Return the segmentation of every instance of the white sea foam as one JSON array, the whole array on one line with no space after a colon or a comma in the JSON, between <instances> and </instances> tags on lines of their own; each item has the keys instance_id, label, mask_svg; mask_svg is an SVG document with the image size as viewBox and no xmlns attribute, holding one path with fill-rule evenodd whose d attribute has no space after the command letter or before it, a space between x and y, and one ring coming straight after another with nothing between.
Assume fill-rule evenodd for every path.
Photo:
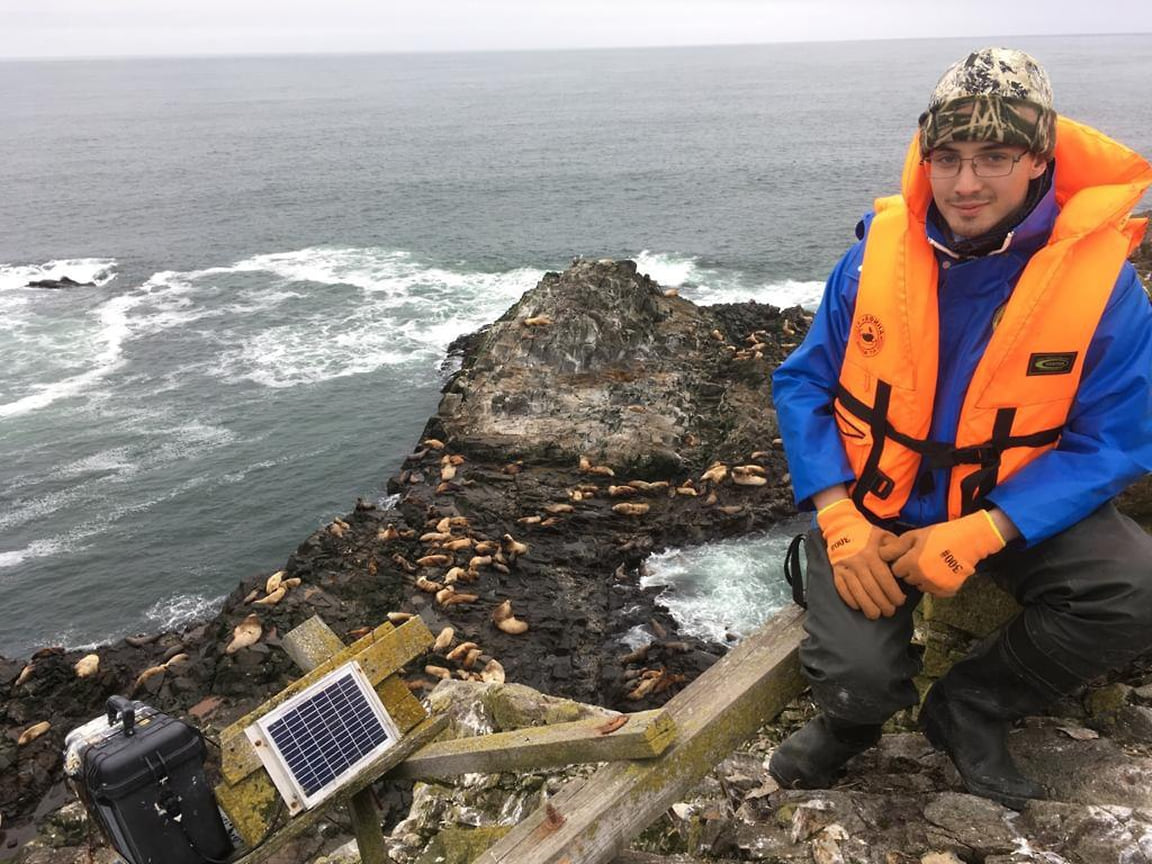
<instances>
[{"instance_id":1,"label":"white sea foam","mask_svg":"<svg viewBox=\"0 0 1152 864\"><path fill-rule=\"evenodd\" d=\"M216 613L223 603L225 597L200 594L178 593L169 597L159 600L145 612L145 618L149 625L147 629L165 632L180 629L191 623L209 618Z\"/></svg>"},{"instance_id":2,"label":"white sea foam","mask_svg":"<svg viewBox=\"0 0 1152 864\"><path fill-rule=\"evenodd\" d=\"M219 318L213 336L224 346L206 371L228 382L251 381L270 388L283 388L372 372L384 366L436 362L453 339L488 323L538 281L544 271L526 268L502 272L470 272L427 265L406 252L374 248L309 248L296 251L252 256L233 265L186 272L165 271L153 275L143 286L150 296L147 313L138 316L137 326L153 330L187 324L208 316ZM226 295L226 303L219 305L220 286L233 285L238 274L267 273L273 280L255 283L249 279ZM265 313L281 304L287 306L273 324Z\"/></svg>"},{"instance_id":3,"label":"white sea foam","mask_svg":"<svg viewBox=\"0 0 1152 864\"><path fill-rule=\"evenodd\" d=\"M129 333L128 312L138 301L131 296L119 296L107 301L97 309L98 329L95 335L90 341L92 354L84 363L86 371L50 382L34 384L29 387L32 392L16 400L0 405L0 418L19 416L45 407L57 401L80 393L105 376L120 364L123 344Z\"/></svg>"},{"instance_id":4,"label":"white sea foam","mask_svg":"<svg viewBox=\"0 0 1152 864\"><path fill-rule=\"evenodd\" d=\"M116 277L116 259L96 258L54 260L39 264L28 265L10 264L0 264L0 291L25 288L29 282L47 279L57 280L66 276L79 283L93 283L101 287Z\"/></svg>"},{"instance_id":5,"label":"white sea foam","mask_svg":"<svg viewBox=\"0 0 1152 864\"><path fill-rule=\"evenodd\" d=\"M664 253L654 253L648 250L643 250L634 257L638 272L649 276L665 288L679 288L689 283L695 284L698 280L699 272L696 258Z\"/></svg>"},{"instance_id":6,"label":"white sea foam","mask_svg":"<svg viewBox=\"0 0 1152 864\"><path fill-rule=\"evenodd\" d=\"M27 560L51 556L61 551L62 545L60 541L56 539L35 540L27 546L21 549L0 552L0 570L13 567Z\"/></svg>"},{"instance_id":7,"label":"white sea foam","mask_svg":"<svg viewBox=\"0 0 1152 864\"><path fill-rule=\"evenodd\" d=\"M806 520L782 525L763 535L727 540L695 547L670 549L650 556L644 563L641 587L663 587L656 601L666 607L684 634L725 644L727 633L747 635L790 601L789 589L784 580L782 564L791 537L806 527Z\"/></svg>"},{"instance_id":8,"label":"white sea foam","mask_svg":"<svg viewBox=\"0 0 1152 864\"><path fill-rule=\"evenodd\" d=\"M665 288L677 288L681 296L701 306L754 301L784 308L799 305L811 310L816 309L822 297L824 282L787 279L782 281L765 283L754 281L738 271L728 271L702 266L698 258L667 253L655 253L644 249L635 258L639 272L649 275Z\"/></svg>"}]
</instances>

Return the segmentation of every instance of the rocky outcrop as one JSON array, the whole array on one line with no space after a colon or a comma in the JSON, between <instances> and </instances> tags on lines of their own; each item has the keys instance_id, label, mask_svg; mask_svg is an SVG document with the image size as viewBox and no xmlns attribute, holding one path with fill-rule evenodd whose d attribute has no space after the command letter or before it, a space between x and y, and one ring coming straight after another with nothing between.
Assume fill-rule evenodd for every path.
<instances>
[{"instance_id":1,"label":"rocky outcrop","mask_svg":"<svg viewBox=\"0 0 1152 864\"><path fill-rule=\"evenodd\" d=\"M86 287L95 287L95 283L89 282L81 283L67 276L63 276L58 279L48 279L34 280L27 283L26 287L52 289L62 289Z\"/></svg>"},{"instance_id":2,"label":"rocky outcrop","mask_svg":"<svg viewBox=\"0 0 1152 864\"><path fill-rule=\"evenodd\" d=\"M298 672L278 645L280 636L316 613L348 641L391 614L420 614L435 634L452 626L456 643L474 641L480 654L431 657L412 665L410 686L430 691L440 674L470 677L497 659L507 678L566 697L633 710L659 705L717 659L725 647L680 637L672 620L638 584L638 567L650 551L764 529L792 511L785 462L779 446L769 392L769 373L802 336L809 320L801 310L750 304L701 308L662 290L629 262L577 262L563 274L549 274L499 321L455 347L461 368L449 378L440 409L397 475L389 481L390 507L366 501L306 539L278 572L279 589L268 590L269 573L254 575L230 594L217 618L182 632L135 637L97 649L98 666L81 677L76 666L86 652L43 649L27 661L0 661L0 715L9 734L0 738L0 803L5 843L19 845L36 813L68 799L60 786L60 752L65 732L98 715L110 694L132 694L167 712L190 717L211 735L290 682ZM632 652L619 639L637 625L646 629L653 643ZM495 626L505 603L527 632ZM233 634L245 621L259 637L240 648ZM21 733L46 721L51 727L34 740L17 745ZM723 467L701 478L718 461Z\"/></svg>"}]
</instances>

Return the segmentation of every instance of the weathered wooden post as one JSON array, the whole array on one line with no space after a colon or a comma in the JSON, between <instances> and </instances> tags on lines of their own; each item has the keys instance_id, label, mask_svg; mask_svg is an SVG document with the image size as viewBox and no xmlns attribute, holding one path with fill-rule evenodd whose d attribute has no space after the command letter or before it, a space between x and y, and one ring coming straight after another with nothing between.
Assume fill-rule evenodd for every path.
<instances>
[{"instance_id":1,"label":"weathered wooden post","mask_svg":"<svg viewBox=\"0 0 1152 864\"><path fill-rule=\"evenodd\" d=\"M798 661L798 647L802 637L803 611L791 607L771 619L667 703L665 707L679 732L676 742L657 759L610 763L589 778L570 782L557 795L475 860L474 864L606 864L616 858L628 843L742 742L753 736L762 724L777 713L805 687Z\"/></svg>"}]
</instances>

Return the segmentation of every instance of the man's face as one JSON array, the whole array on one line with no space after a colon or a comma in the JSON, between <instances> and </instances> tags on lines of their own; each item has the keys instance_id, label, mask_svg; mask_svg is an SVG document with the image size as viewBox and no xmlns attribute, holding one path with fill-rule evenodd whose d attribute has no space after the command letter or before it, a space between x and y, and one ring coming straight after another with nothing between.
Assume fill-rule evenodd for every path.
<instances>
[{"instance_id":1,"label":"man's face","mask_svg":"<svg viewBox=\"0 0 1152 864\"><path fill-rule=\"evenodd\" d=\"M931 157L943 156L946 160L961 159L957 176L940 178L930 175L930 181L936 206L955 235L968 238L979 236L992 228L1023 204L1027 196L1030 181L1042 175L1048 165L1045 160L1019 147L1013 147L993 142L953 142L932 151ZM986 162L1006 164L1019 157L1019 161L1011 166L1011 172L1004 176L977 176L970 159L978 156ZM978 170L989 173L982 165Z\"/></svg>"}]
</instances>

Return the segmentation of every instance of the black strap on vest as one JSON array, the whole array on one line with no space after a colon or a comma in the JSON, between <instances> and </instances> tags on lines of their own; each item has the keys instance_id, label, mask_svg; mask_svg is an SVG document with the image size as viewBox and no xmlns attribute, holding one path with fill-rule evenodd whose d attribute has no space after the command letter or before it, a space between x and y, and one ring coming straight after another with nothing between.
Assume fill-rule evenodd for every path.
<instances>
[{"instance_id":1,"label":"black strap on vest","mask_svg":"<svg viewBox=\"0 0 1152 864\"><path fill-rule=\"evenodd\" d=\"M884 500L894 489L893 480L879 470L879 462L885 441L889 439L921 455L923 470L932 470L966 464L980 465L980 469L961 480L961 513L965 515L981 508L985 497L996 486L1004 450L1017 447L1038 447L1053 443L1059 439L1063 425L1025 435L1012 435L1011 430L1017 411L1015 407L999 409L994 420L992 437L981 445L958 447L951 443L916 438L900 432L887 420L892 386L885 381L877 381L875 405L870 406L855 397L841 385L837 386L836 397L847 411L869 425L873 438L873 445L851 496L859 507L864 507L864 498L869 492Z\"/></svg>"},{"instance_id":2,"label":"black strap on vest","mask_svg":"<svg viewBox=\"0 0 1152 864\"><path fill-rule=\"evenodd\" d=\"M887 419L892 385L878 380L874 407L867 410L867 416L856 411L854 407L844 403L852 413L869 424L873 439L873 445L865 464L852 492L852 498L858 508L866 509L864 502L866 495L871 493L882 499L886 499L895 487L894 481L878 469L885 439L894 431ZM857 405L864 405L856 399Z\"/></svg>"}]
</instances>

